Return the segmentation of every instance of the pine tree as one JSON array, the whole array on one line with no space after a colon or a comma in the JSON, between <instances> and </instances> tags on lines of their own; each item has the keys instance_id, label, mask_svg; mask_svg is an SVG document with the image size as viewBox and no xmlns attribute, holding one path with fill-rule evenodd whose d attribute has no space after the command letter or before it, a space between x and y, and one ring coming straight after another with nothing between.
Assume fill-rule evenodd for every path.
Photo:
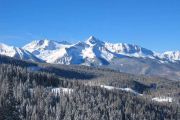
<instances>
[{"instance_id":1,"label":"pine tree","mask_svg":"<svg viewBox=\"0 0 180 120\"><path fill-rule=\"evenodd\" d=\"M18 103L15 98L13 92L13 82L14 81L10 80L8 82L8 90L5 96L5 100L4 98L2 105L2 111L1 109L2 115L1 114L2 118L0 119L5 120L21 120L21 116L19 110L18 106L17 108L18 104Z\"/></svg>"}]
</instances>

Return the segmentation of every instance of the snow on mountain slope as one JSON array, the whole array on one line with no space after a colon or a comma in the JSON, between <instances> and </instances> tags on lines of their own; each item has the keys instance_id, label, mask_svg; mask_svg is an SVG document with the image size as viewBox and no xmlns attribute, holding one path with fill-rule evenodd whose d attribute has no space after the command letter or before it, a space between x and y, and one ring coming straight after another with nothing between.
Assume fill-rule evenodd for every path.
<instances>
[{"instance_id":1,"label":"snow on mountain slope","mask_svg":"<svg viewBox=\"0 0 180 120\"><path fill-rule=\"evenodd\" d=\"M17 47L9 46L5 44L1 43L0 46L0 54L3 55L16 58L19 59L32 61L37 62L42 62L44 61L40 59L35 56L31 53L27 51Z\"/></svg>"},{"instance_id":2,"label":"snow on mountain slope","mask_svg":"<svg viewBox=\"0 0 180 120\"><path fill-rule=\"evenodd\" d=\"M32 41L32 42L28 44L23 47L24 48L28 49L28 51L33 52L35 53L33 54L39 54L37 53L35 52L37 51L50 50L48 51L52 50L55 50L62 47L66 45L70 45L71 44L65 41L61 42L58 42L46 39L44 40L38 40Z\"/></svg>"},{"instance_id":3,"label":"snow on mountain slope","mask_svg":"<svg viewBox=\"0 0 180 120\"><path fill-rule=\"evenodd\" d=\"M93 37L91 37L85 42L79 42L75 44L69 44L66 42L57 42L50 40L37 40L30 43L24 46L23 49L27 50L33 54L49 63L69 64L84 64L88 65L94 62L98 62L96 63L101 64L107 63L107 60L109 60L113 58L113 56L111 52L104 47L104 42L102 42Z\"/></svg>"},{"instance_id":4,"label":"snow on mountain slope","mask_svg":"<svg viewBox=\"0 0 180 120\"><path fill-rule=\"evenodd\" d=\"M113 43L107 43L105 44L106 48L115 53L125 55L132 57L145 57L154 58L154 54L153 52L149 50L136 45L134 45L123 43L111 44Z\"/></svg>"},{"instance_id":5,"label":"snow on mountain slope","mask_svg":"<svg viewBox=\"0 0 180 120\"><path fill-rule=\"evenodd\" d=\"M66 48L67 48L71 46L70 43L66 42L67 41L59 42L58 42L50 40L44 39L46 40L37 40L33 41L30 43L24 46L23 49L27 50L33 54L49 63L53 63L59 58L63 57L66 53Z\"/></svg>"},{"instance_id":6,"label":"snow on mountain slope","mask_svg":"<svg viewBox=\"0 0 180 120\"><path fill-rule=\"evenodd\" d=\"M168 51L163 53L159 56L162 58L167 59L173 62L180 60L180 51Z\"/></svg>"},{"instance_id":7,"label":"snow on mountain slope","mask_svg":"<svg viewBox=\"0 0 180 120\"><path fill-rule=\"evenodd\" d=\"M113 59L114 55L114 54L105 47L105 43L96 38L92 36L85 42L89 47L84 51L84 56L86 56L92 59L97 59L97 61L101 63L98 64L102 65L105 64L109 64L109 60L110 61ZM89 55L85 53L90 53L95 57L90 57L86 55Z\"/></svg>"},{"instance_id":8,"label":"snow on mountain slope","mask_svg":"<svg viewBox=\"0 0 180 120\"><path fill-rule=\"evenodd\" d=\"M43 59L44 60L49 63L68 64L80 64L92 66L93 65L107 65L111 63L114 58L122 58L126 57L141 58L146 58L156 60L160 63L163 64L163 63L172 62L176 60L180 60L180 52L166 52L162 54L158 53L158 54L152 51L142 47L135 45L128 44L124 43L120 43L114 44L101 41L94 37L92 36L84 42L80 42L73 44L71 44L65 41L61 42L58 42L50 40L44 39L46 40L36 40L24 46L23 49L24 49L30 52L39 58Z\"/></svg>"},{"instance_id":9,"label":"snow on mountain slope","mask_svg":"<svg viewBox=\"0 0 180 120\"><path fill-rule=\"evenodd\" d=\"M57 59L55 62L55 63L66 64L82 64L84 60L83 58L82 51L82 50L86 48L86 44L82 42L79 42L73 45L71 45L65 48L65 54Z\"/></svg>"}]
</instances>

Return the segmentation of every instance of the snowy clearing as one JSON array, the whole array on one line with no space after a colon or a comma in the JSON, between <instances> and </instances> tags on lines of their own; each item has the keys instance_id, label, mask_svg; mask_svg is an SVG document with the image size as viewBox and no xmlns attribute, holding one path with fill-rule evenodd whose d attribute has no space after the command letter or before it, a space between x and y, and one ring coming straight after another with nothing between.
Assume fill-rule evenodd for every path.
<instances>
[{"instance_id":1,"label":"snowy clearing","mask_svg":"<svg viewBox=\"0 0 180 120\"><path fill-rule=\"evenodd\" d=\"M71 94L73 91L73 89L67 88L53 88L51 91L56 94L61 94L59 93L67 94Z\"/></svg>"},{"instance_id":2,"label":"snowy clearing","mask_svg":"<svg viewBox=\"0 0 180 120\"><path fill-rule=\"evenodd\" d=\"M172 102L173 100L173 98L171 97L156 97L151 99L154 101L161 102Z\"/></svg>"},{"instance_id":3,"label":"snowy clearing","mask_svg":"<svg viewBox=\"0 0 180 120\"><path fill-rule=\"evenodd\" d=\"M117 89L115 90L120 90L133 93L133 94L142 96L144 94L141 94L130 88L119 88L111 86L101 85L100 86L100 87L110 90Z\"/></svg>"}]
</instances>

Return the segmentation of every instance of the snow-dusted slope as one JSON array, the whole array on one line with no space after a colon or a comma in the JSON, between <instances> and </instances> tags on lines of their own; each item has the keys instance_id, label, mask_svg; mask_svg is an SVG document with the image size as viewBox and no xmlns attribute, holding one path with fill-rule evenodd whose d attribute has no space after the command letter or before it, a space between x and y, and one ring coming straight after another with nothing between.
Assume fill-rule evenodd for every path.
<instances>
[{"instance_id":1,"label":"snow-dusted slope","mask_svg":"<svg viewBox=\"0 0 180 120\"><path fill-rule=\"evenodd\" d=\"M0 46L0 55L3 55L16 58L19 59L32 61L37 62L42 62L44 61L40 59L35 56L31 53L27 51L17 47L9 46L5 44L1 43Z\"/></svg>"}]
</instances>

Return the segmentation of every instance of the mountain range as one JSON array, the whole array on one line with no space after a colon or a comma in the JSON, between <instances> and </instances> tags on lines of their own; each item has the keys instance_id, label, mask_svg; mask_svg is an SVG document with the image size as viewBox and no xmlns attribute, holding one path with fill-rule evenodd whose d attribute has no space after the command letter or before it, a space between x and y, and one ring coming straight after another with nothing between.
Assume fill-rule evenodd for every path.
<instances>
[{"instance_id":1,"label":"mountain range","mask_svg":"<svg viewBox=\"0 0 180 120\"><path fill-rule=\"evenodd\" d=\"M114 44L101 41L93 36L90 36L89 39L84 42L78 42L74 44L69 43L65 41L59 42L54 41L45 39L46 40L36 40L24 46L23 49L28 51L35 55L36 56L44 60L49 63L68 64L81 64L90 65L96 63L96 65L102 65L109 64L113 58L131 57L138 58L146 58L155 59L161 63L168 62L176 62L180 61L180 51L169 51L162 53L160 53L154 52L148 49L141 47L137 45L128 44L124 43L120 43Z\"/></svg>"},{"instance_id":2,"label":"mountain range","mask_svg":"<svg viewBox=\"0 0 180 120\"><path fill-rule=\"evenodd\" d=\"M109 68L123 72L135 74L140 74L152 76L164 77L168 79L176 80L180 80L180 51L169 51L162 53L155 52L151 50L135 45L123 43L117 43L115 44L101 41L93 36L90 36L86 41L82 42L78 42L74 44L65 41L59 42L51 40L35 40L21 48L14 47L5 45L6 44L0 44L0 54L25 60L30 60L36 62L44 62L56 64L67 64L65 65L73 64L90 66L101 67L105 67Z\"/></svg>"}]
</instances>

